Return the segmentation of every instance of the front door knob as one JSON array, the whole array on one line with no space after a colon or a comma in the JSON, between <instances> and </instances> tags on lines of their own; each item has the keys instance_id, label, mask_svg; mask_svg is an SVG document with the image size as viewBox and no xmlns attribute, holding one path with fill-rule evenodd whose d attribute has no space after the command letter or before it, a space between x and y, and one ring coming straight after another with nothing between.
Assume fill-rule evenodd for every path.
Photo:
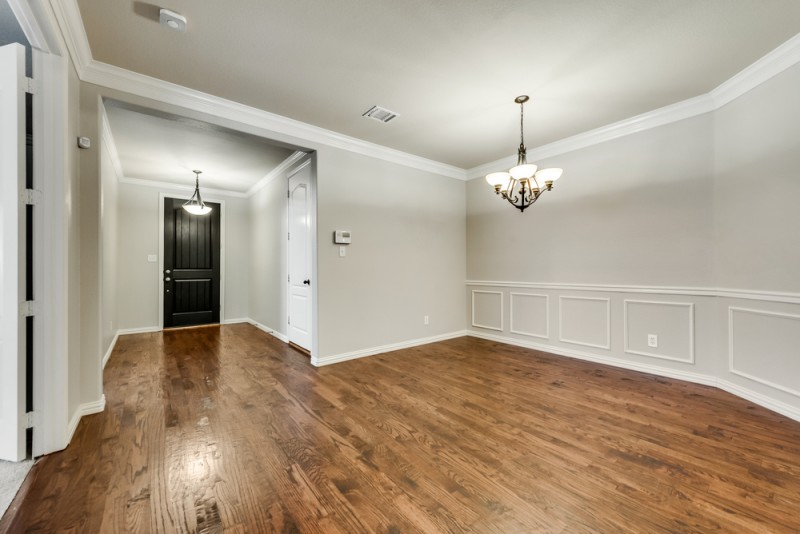
<instances>
[{"instance_id":1,"label":"front door knob","mask_svg":"<svg viewBox=\"0 0 800 534\"><path fill-rule=\"evenodd\" d=\"M166 277L165 280L166 282L170 282L171 280L171 278L170 277Z\"/></svg>"},{"instance_id":2,"label":"front door knob","mask_svg":"<svg viewBox=\"0 0 800 534\"><path fill-rule=\"evenodd\" d=\"M310 281L311 280L307 279L303 281L303 284L306 285L310 285Z\"/></svg>"}]
</instances>

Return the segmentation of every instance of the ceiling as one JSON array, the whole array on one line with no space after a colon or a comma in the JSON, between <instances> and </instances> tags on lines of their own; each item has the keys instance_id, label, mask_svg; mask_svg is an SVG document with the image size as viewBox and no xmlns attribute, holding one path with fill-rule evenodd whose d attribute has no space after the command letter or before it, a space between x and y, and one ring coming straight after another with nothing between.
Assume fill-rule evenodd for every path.
<instances>
[{"instance_id":1,"label":"ceiling","mask_svg":"<svg viewBox=\"0 0 800 534\"><path fill-rule=\"evenodd\" d=\"M400 0L292 0L238 0L234 3L173 0L162 6L132 0L77 0L94 59L385 146L466 169L513 154L518 143L518 108L512 101L519 93L532 96L526 108L526 145L534 147L624 119L710 91L800 31L800 0ZM188 17L188 32L178 33L157 24L159 7L167 7ZM400 114L388 125L361 117L362 112L377 104Z\"/></svg>"},{"instance_id":2,"label":"ceiling","mask_svg":"<svg viewBox=\"0 0 800 534\"><path fill-rule=\"evenodd\" d=\"M124 178L189 186L193 186L196 180L192 170L202 170L200 180L203 190L214 189L244 194L292 154L293 150L272 144L269 140L195 120L128 105L114 100L104 100L104 106Z\"/></svg>"}]
</instances>

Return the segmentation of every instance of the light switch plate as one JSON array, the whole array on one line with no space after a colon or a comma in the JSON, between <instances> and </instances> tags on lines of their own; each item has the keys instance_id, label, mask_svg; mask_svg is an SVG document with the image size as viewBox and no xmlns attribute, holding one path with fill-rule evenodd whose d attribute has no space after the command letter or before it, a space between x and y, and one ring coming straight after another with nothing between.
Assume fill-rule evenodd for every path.
<instances>
[{"instance_id":1,"label":"light switch plate","mask_svg":"<svg viewBox=\"0 0 800 534\"><path fill-rule=\"evenodd\" d=\"M346 255L346 247L339 247L339 257L345 257Z\"/></svg>"}]
</instances>

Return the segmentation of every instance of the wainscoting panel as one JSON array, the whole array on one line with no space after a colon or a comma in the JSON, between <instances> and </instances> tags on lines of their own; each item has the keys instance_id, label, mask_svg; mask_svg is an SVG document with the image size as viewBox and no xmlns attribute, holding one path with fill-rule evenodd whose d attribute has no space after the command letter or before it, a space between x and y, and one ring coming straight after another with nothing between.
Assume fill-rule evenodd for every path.
<instances>
[{"instance_id":1,"label":"wainscoting panel","mask_svg":"<svg viewBox=\"0 0 800 534\"><path fill-rule=\"evenodd\" d=\"M728 312L729 354L729 371L735 374L794 395L800 398L800 315L730 306Z\"/></svg>"},{"instance_id":2,"label":"wainscoting panel","mask_svg":"<svg viewBox=\"0 0 800 534\"><path fill-rule=\"evenodd\" d=\"M520 293L510 292L510 331L511 333L546 339L549 339L549 297L543 294L527 293Z\"/></svg>"},{"instance_id":3,"label":"wainscoting panel","mask_svg":"<svg viewBox=\"0 0 800 534\"><path fill-rule=\"evenodd\" d=\"M499 331L503 331L503 292L499 291L472 290L472 326L480 328Z\"/></svg>"},{"instance_id":4,"label":"wainscoting panel","mask_svg":"<svg viewBox=\"0 0 800 534\"><path fill-rule=\"evenodd\" d=\"M559 341L567 343L610 350L611 346L610 298L572 296L559 296Z\"/></svg>"},{"instance_id":5,"label":"wainscoting panel","mask_svg":"<svg viewBox=\"0 0 800 534\"><path fill-rule=\"evenodd\" d=\"M639 300L626 300L624 302L623 326L624 349L626 353L694 364L694 303ZM650 347L647 342L650 334L657 336L657 347Z\"/></svg>"}]
</instances>

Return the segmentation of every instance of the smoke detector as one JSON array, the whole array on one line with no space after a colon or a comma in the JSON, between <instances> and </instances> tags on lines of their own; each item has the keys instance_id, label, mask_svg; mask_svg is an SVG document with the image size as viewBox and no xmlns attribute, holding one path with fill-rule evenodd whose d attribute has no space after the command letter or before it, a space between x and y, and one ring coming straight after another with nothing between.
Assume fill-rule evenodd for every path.
<instances>
[{"instance_id":1,"label":"smoke detector","mask_svg":"<svg viewBox=\"0 0 800 534\"><path fill-rule=\"evenodd\" d=\"M176 12L162 8L159 12L159 21L162 25L174 30L182 33L186 31L187 21L186 17Z\"/></svg>"},{"instance_id":2,"label":"smoke detector","mask_svg":"<svg viewBox=\"0 0 800 534\"><path fill-rule=\"evenodd\" d=\"M385 123L387 123L396 118L399 115L389 110L376 105L372 107L362 114L362 116L376 120Z\"/></svg>"}]
</instances>

